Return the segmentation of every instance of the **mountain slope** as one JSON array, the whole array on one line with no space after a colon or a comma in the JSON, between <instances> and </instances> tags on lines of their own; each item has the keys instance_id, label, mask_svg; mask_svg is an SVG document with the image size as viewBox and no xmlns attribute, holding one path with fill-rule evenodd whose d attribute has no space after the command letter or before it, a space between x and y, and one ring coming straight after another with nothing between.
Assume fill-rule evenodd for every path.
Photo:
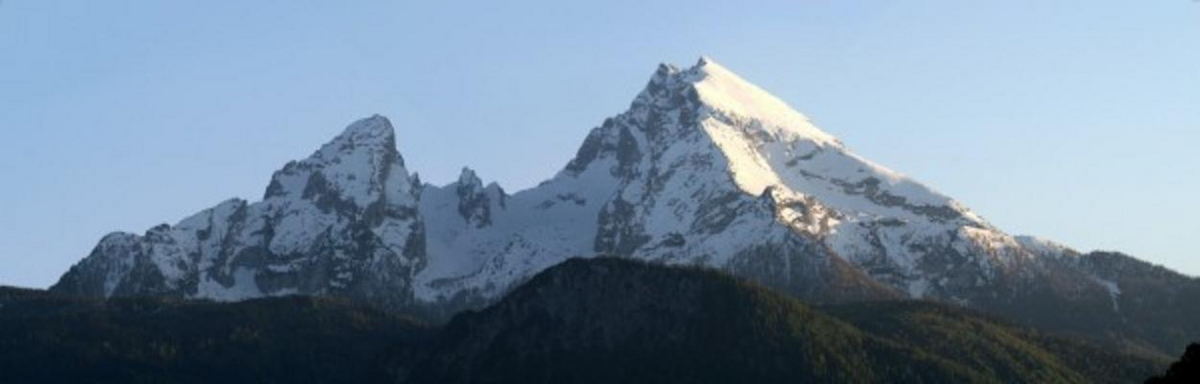
<instances>
[{"instance_id":1,"label":"mountain slope","mask_svg":"<svg viewBox=\"0 0 1200 384\"><path fill-rule=\"evenodd\" d=\"M881 303L838 308L832 312L853 320L849 324L784 295L713 271L673 268L614 258L573 259L545 271L484 311L460 314L427 344L417 344L392 358L392 374L402 383L525 382L1122 382L1132 378L1139 380L1153 374L1161 365L1062 339L1050 340L1070 347L1048 350L1048 340L1028 331L953 308L931 304ZM1101 370L1082 361L1112 363ZM878 307L880 315L870 313Z\"/></svg>"},{"instance_id":2,"label":"mountain slope","mask_svg":"<svg viewBox=\"0 0 1200 384\"><path fill-rule=\"evenodd\" d=\"M570 258L611 253L664 264L709 266L763 283L811 303L825 304L906 297L944 301L999 314L1019 322L1060 331L1076 330L1118 346L1160 355L1200 336L1200 314L1179 304L1200 300L1200 280L1139 264L1133 258L1081 253L1045 240L1007 235L949 197L858 155L782 101L707 58L687 69L661 65L627 110L590 131L574 158L554 177L533 188L511 194L465 167L458 181L443 186L423 185L404 167L390 122L378 116L357 121L306 160L289 163L274 175L261 202L231 200L179 222L150 229L143 235L112 233L52 288L55 292L106 297L144 295L231 300L298 293L341 296L438 322L462 310L482 308L539 272Z\"/></svg>"},{"instance_id":3,"label":"mountain slope","mask_svg":"<svg viewBox=\"0 0 1200 384\"><path fill-rule=\"evenodd\" d=\"M866 332L900 344L913 345L941 356L949 356L955 361L993 376L1013 377L1024 372L1037 372L1044 369L1045 360L1055 361L1064 368L1075 371L1092 383L1123 383L1138 382L1153 374L1164 365L1164 360L1153 357L1136 357L1083 342L1076 339L1054 336L1015 326L982 313L938 303L918 301L890 301L845 304L820 309L825 313L845 321Z\"/></svg>"}]
</instances>

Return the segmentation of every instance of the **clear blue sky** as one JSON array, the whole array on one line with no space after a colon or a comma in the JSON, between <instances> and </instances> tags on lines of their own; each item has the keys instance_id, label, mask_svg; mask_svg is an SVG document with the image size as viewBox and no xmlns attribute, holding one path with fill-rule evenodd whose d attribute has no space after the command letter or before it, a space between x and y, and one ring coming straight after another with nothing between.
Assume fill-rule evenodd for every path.
<instances>
[{"instance_id":1,"label":"clear blue sky","mask_svg":"<svg viewBox=\"0 0 1200 384\"><path fill-rule=\"evenodd\" d=\"M291 159L303 158L354 119L381 112L393 119L408 167L438 185L450 181L465 164L511 191L537 184L566 163L591 127L626 108L660 61L688 65L706 54L785 100L861 154L914 177L960 200L1009 233L1039 235L1081 249L1119 250L1200 276L1200 24L1200 3L1189 0L1123 1L785 1L703 2L598 1L589 6L560 1L466 3L448 2L168 1L0 0L0 284L45 287L88 252L99 238L114 229L140 233L157 223L171 223L232 196L258 200L272 172Z\"/></svg>"}]
</instances>

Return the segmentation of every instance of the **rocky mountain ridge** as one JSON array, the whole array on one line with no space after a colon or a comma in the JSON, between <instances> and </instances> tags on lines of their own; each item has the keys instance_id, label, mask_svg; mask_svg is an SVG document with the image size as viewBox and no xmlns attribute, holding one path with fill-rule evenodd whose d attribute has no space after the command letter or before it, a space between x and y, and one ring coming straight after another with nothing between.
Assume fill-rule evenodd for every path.
<instances>
[{"instance_id":1,"label":"rocky mountain ridge","mask_svg":"<svg viewBox=\"0 0 1200 384\"><path fill-rule=\"evenodd\" d=\"M1085 321L1098 333L1133 334L1136 348L1166 350L1178 342L1154 333L1200 336L1200 314L1181 308L1151 315L1126 303L1200 300L1198 280L1169 271L1148 269L1126 255L1086 255L1049 241L1005 234L961 204L905 176L859 156L783 102L709 59L685 69L662 64L628 109L591 130L574 158L554 177L533 188L510 194L465 167L458 181L441 187L420 183L396 150L394 129L385 117L375 116L358 121L305 160L289 163L274 174L261 201L230 200L171 225L158 226L141 235L115 233L104 237L91 254L64 275L53 291L97 297L155 295L226 300L295 294L342 296L439 321L461 310L482 307L535 274L569 258L613 254L660 263L713 267L763 283L813 303L833 303L902 297L934 299L991 311L1017 320L1054 329L1070 329ZM1127 326L1132 318L1154 324L1145 330ZM1128 284L1138 284L1137 297L1129 298Z\"/></svg>"}]
</instances>

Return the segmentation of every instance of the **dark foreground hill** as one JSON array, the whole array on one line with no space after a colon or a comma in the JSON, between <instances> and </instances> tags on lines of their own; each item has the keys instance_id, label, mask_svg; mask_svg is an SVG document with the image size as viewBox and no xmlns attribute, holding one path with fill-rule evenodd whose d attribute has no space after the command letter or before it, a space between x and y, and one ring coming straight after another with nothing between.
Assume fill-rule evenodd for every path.
<instances>
[{"instance_id":1,"label":"dark foreground hill","mask_svg":"<svg viewBox=\"0 0 1200 384\"><path fill-rule=\"evenodd\" d=\"M103 300L55 297L22 291L23 299L5 300L0 295L0 383L357 383L379 381L376 358L388 347L422 336L427 329L406 319L324 298L294 297L254 300L237 303L216 303L142 298Z\"/></svg>"},{"instance_id":2,"label":"dark foreground hill","mask_svg":"<svg viewBox=\"0 0 1200 384\"><path fill-rule=\"evenodd\" d=\"M1172 364L1165 374L1154 377L1146 381L1147 384L1171 384L1200 383L1200 344L1194 343L1189 345L1184 354L1179 361Z\"/></svg>"},{"instance_id":3,"label":"dark foreground hill","mask_svg":"<svg viewBox=\"0 0 1200 384\"><path fill-rule=\"evenodd\" d=\"M852 324L861 330L898 343L913 345L941 356L946 356L961 364L987 373L991 376L1011 378L1029 378L1030 373L1037 376L1050 371L1044 364L1048 362L1077 373L1093 383L1129 383L1140 382L1167 363L1152 357L1132 357L1126 353L1115 352L1109 347L1093 344L1089 341L1046 334L1026 328L1018 327L984 314L954 306L930 302L914 301L896 301L892 302L858 303L824 308L825 312Z\"/></svg>"},{"instance_id":4,"label":"dark foreground hill","mask_svg":"<svg viewBox=\"0 0 1200 384\"><path fill-rule=\"evenodd\" d=\"M139 298L102 300L61 297L31 290L0 289L0 383L79 382L118 383L157 382L287 383L388 382L400 383L775 382L1062 382L1138 382L1164 371L1168 363L1106 351L1076 340L1047 336L957 307L921 302L879 302L812 308L784 294L711 270L659 266L625 259L572 260L546 270L483 311L462 313L441 329L422 325L407 319L326 298L293 297L222 303Z\"/></svg>"},{"instance_id":5,"label":"dark foreground hill","mask_svg":"<svg viewBox=\"0 0 1200 384\"><path fill-rule=\"evenodd\" d=\"M835 307L825 312L807 306L783 294L713 271L664 267L623 259L572 260L543 272L490 308L457 316L436 338L392 357L391 371L400 382L422 383L637 382L1050 382L1138 382L1155 373L1163 363L1108 352L1076 341L1045 336L960 309L920 302L886 302Z\"/></svg>"}]
</instances>

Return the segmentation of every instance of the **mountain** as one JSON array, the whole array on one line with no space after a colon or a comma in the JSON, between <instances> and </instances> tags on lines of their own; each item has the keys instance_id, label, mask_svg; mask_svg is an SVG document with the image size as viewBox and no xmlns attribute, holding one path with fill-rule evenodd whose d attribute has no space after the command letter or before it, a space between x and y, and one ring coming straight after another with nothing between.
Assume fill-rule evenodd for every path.
<instances>
[{"instance_id":1,"label":"mountain","mask_svg":"<svg viewBox=\"0 0 1200 384\"><path fill-rule=\"evenodd\" d=\"M404 167L391 123L379 115L356 122L306 160L290 163L274 174L261 202L230 200L171 225L160 225L141 235L115 233L104 237L90 255L62 276L53 292L105 297L146 295L227 300L294 294L336 295L439 322L462 310L482 308L534 274L570 258L609 254L674 265L694 265L722 269L819 305L897 298L932 299L978 309L1049 330L1078 333L1126 349L1161 357L1200 337L1200 309L1186 304L1200 301L1200 281L1117 253L1082 253L1043 239L1007 235L955 200L858 155L782 101L707 58L686 70L662 64L627 110L590 131L574 157L556 175L538 186L510 194L466 167L457 181L441 187L422 183Z\"/></svg>"},{"instance_id":2,"label":"mountain","mask_svg":"<svg viewBox=\"0 0 1200 384\"><path fill-rule=\"evenodd\" d=\"M1014 377L1028 370L1037 370L1043 363L1036 360L1050 357L1063 367L1074 371L1093 383L1129 383L1142 381L1168 361L1158 357L1139 356L1115 352L1108 348L1076 338L1053 335L1022 327L986 314L956 306L932 302L907 300L901 301L867 302L844 304L819 309L827 314L849 323L863 331L899 344L913 346L1001 377ZM1044 382L1048 380L1014 380L1008 382Z\"/></svg>"},{"instance_id":3,"label":"mountain","mask_svg":"<svg viewBox=\"0 0 1200 384\"><path fill-rule=\"evenodd\" d=\"M0 301L0 368L5 382L165 382L346 383L499 382L1009 382L1137 382L1165 369L1168 363L1109 351L1070 339L1047 336L954 306L914 301L864 302L812 308L785 294L713 269L667 266L622 258L570 259L537 274L483 311L465 310L444 326L429 326L336 298L288 296L228 303L155 297L82 298L22 289Z\"/></svg>"},{"instance_id":4,"label":"mountain","mask_svg":"<svg viewBox=\"0 0 1200 384\"><path fill-rule=\"evenodd\" d=\"M1147 384L1168 384L1179 383L1179 384L1200 382L1200 344L1190 344L1180 360L1172 364L1165 374L1160 376L1156 376L1146 381Z\"/></svg>"},{"instance_id":5,"label":"mountain","mask_svg":"<svg viewBox=\"0 0 1200 384\"><path fill-rule=\"evenodd\" d=\"M304 161L290 162L274 174L261 202L250 203L234 198L169 226L165 224L150 229L142 236L118 232L105 236L87 258L69 270L51 290L61 293L109 297L143 295L231 300L302 293L352 297L391 309L411 304L413 276L425 263L424 233L417 207L420 186L409 175L395 146L394 130L385 118L376 116L356 122Z\"/></svg>"},{"instance_id":6,"label":"mountain","mask_svg":"<svg viewBox=\"0 0 1200 384\"><path fill-rule=\"evenodd\" d=\"M710 270L673 268L625 259L603 258L573 259L544 271L493 306L478 312L468 311L454 318L437 336L409 346L391 358L391 372L399 383L666 382L981 382L1119 383L1143 380L1165 365L1062 339L1051 338L950 306L913 302L880 302L836 308L828 312L805 306L789 296Z\"/></svg>"},{"instance_id":7,"label":"mountain","mask_svg":"<svg viewBox=\"0 0 1200 384\"><path fill-rule=\"evenodd\" d=\"M385 378L378 359L395 345L420 340L430 335L431 329L412 320L353 305L339 299L302 297L256 299L234 303L219 303L161 298L117 298L106 300L31 294L0 304L0 383L349 383L380 382Z\"/></svg>"}]
</instances>

